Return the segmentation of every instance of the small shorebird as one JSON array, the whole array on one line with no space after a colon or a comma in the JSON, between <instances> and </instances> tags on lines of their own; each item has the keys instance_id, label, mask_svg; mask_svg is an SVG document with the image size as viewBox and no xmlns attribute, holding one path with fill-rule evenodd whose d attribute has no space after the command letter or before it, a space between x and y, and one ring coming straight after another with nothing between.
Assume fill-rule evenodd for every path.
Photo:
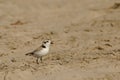
<instances>
[{"instance_id":1,"label":"small shorebird","mask_svg":"<svg viewBox=\"0 0 120 80\"><path fill-rule=\"evenodd\" d=\"M50 44L52 44L54 43L50 40L44 40L42 43L42 45L33 51L26 54L24 55L32 55L36 57L37 57L36 62L38 65L39 63L40 59L42 63L42 57L47 54L48 54L50 46Z\"/></svg>"}]
</instances>

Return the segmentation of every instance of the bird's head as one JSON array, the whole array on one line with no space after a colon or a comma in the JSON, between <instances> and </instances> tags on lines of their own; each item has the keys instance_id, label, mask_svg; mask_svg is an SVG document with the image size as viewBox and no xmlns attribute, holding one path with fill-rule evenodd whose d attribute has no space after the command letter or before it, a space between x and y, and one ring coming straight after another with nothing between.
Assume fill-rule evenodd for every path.
<instances>
[{"instance_id":1,"label":"bird's head","mask_svg":"<svg viewBox=\"0 0 120 80\"><path fill-rule=\"evenodd\" d=\"M43 45L46 47L49 47L51 43L52 45L53 43L51 40L47 39L48 40L44 40L42 44Z\"/></svg>"}]
</instances>

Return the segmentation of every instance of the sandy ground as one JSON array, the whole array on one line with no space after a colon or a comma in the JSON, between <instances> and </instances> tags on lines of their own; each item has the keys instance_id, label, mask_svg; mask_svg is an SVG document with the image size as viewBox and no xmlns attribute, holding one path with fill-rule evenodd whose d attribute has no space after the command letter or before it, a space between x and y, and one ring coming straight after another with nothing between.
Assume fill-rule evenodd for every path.
<instances>
[{"instance_id":1,"label":"sandy ground","mask_svg":"<svg viewBox=\"0 0 120 80\"><path fill-rule=\"evenodd\" d=\"M120 80L120 1L118 0L60 0L0 0L0 80ZM35 49L40 45L43 40L48 38L54 41L54 44L51 46L49 55L44 56L44 62L39 64L39 65L35 63L35 58L31 56L25 56L26 53L31 51Z\"/></svg>"}]
</instances>

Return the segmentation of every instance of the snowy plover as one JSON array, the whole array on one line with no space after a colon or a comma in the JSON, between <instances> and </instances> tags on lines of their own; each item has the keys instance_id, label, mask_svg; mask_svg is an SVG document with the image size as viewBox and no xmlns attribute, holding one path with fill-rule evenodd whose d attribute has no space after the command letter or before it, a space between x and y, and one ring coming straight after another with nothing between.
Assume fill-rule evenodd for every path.
<instances>
[{"instance_id":1,"label":"snowy plover","mask_svg":"<svg viewBox=\"0 0 120 80\"><path fill-rule=\"evenodd\" d=\"M39 60L41 60L42 63L42 56L46 55L47 54L48 54L50 46L50 44L52 44L54 43L50 40L46 40L42 42L42 45L33 51L26 54L27 55L32 55L36 57L37 57L36 63L39 64Z\"/></svg>"}]
</instances>

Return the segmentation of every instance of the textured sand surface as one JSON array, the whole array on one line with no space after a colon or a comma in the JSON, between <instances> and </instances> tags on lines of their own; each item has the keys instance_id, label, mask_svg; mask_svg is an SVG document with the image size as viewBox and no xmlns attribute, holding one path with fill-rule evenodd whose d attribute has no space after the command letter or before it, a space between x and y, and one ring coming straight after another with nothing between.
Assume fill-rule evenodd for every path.
<instances>
[{"instance_id":1,"label":"textured sand surface","mask_svg":"<svg viewBox=\"0 0 120 80\"><path fill-rule=\"evenodd\" d=\"M120 0L0 0L0 80L120 80ZM39 64L39 65L35 63L35 58L31 56L25 56L25 54L35 49L40 45L43 40L48 38L54 41L54 43L50 49L50 54L44 57L44 62Z\"/></svg>"}]
</instances>

